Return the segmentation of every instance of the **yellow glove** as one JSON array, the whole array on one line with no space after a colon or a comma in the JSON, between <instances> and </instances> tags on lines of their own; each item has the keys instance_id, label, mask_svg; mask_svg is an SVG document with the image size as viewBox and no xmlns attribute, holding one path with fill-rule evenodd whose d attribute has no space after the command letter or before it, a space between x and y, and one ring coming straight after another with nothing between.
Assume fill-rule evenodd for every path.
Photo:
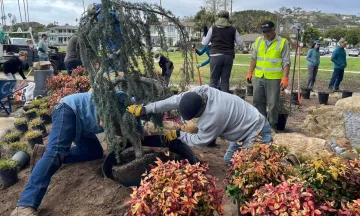
<instances>
[{"instance_id":1,"label":"yellow glove","mask_svg":"<svg viewBox=\"0 0 360 216\"><path fill-rule=\"evenodd\" d=\"M142 111L143 107L144 106L138 105L131 105L127 107L127 111L134 115L136 117L140 117L143 113L145 111Z\"/></svg>"},{"instance_id":2,"label":"yellow glove","mask_svg":"<svg viewBox=\"0 0 360 216\"><path fill-rule=\"evenodd\" d=\"M176 139L180 136L180 131L178 130L173 130L169 131L165 133L165 137L167 142L170 142Z\"/></svg>"}]
</instances>

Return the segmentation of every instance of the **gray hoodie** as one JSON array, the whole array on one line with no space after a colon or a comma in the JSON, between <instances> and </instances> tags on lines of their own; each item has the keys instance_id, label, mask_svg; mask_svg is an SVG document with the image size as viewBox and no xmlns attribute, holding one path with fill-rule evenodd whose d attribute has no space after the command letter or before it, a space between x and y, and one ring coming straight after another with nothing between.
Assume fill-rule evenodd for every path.
<instances>
[{"instance_id":1,"label":"gray hoodie","mask_svg":"<svg viewBox=\"0 0 360 216\"><path fill-rule=\"evenodd\" d=\"M192 88L189 92L195 92L203 97L207 97L207 104L203 113L199 118L197 122L198 132L197 134L192 134L181 131L179 139L183 142L191 146L200 145L206 145L218 137L224 138L229 141L244 141L252 138L256 136L256 132L260 132L264 126L266 118L258 112L256 108L249 104L238 96L223 92L206 85ZM149 104L145 108L147 114L152 113L161 113L173 110L178 109L181 98L186 92L176 95L175 95L167 99Z\"/></svg>"}]
</instances>

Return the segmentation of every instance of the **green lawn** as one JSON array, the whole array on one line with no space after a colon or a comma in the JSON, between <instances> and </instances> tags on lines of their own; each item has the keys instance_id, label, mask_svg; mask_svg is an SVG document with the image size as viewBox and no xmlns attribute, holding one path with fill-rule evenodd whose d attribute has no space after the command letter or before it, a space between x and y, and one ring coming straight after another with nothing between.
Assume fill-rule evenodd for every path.
<instances>
[{"instance_id":1,"label":"green lawn","mask_svg":"<svg viewBox=\"0 0 360 216\"><path fill-rule=\"evenodd\" d=\"M234 64L243 64L246 66L233 66L232 74L230 81L232 85L245 84L245 79L248 72L251 56L249 55L236 55L234 62ZM169 58L174 62L175 68L172 76L171 81L176 83L181 79L181 75L179 70L183 63L183 59L180 52L176 52L174 53L169 53ZM352 88L360 89L360 74L346 73L344 79L344 85L349 86ZM326 88L327 84L331 78L332 72L330 71L319 71L317 79L320 86L320 82L323 85L319 88ZM355 58L351 57L347 59L348 63L348 68L347 66L346 71L360 71L360 58ZM205 84L209 83L210 77L210 68L208 64L207 66L200 68L200 71L202 79ZM321 62L320 69L333 70L333 64L329 57L321 57ZM302 55L300 62L301 68L307 68L306 62L306 58ZM307 70L301 70L301 78L303 84L307 77ZM199 61L200 63L206 60L208 56L204 55L199 57ZM195 83L197 83L197 70L195 70L194 78ZM293 65L290 72L290 77L292 77ZM294 56L292 56L290 61L294 62ZM155 69L160 70L157 64ZM296 81L297 79L297 72L296 74ZM194 65L196 64L194 61Z\"/></svg>"}]
</instances>

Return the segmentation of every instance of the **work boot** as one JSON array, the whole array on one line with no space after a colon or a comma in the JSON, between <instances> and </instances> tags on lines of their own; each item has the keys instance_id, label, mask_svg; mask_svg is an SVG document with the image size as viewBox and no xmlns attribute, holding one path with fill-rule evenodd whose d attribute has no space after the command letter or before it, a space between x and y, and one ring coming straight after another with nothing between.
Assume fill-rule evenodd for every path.
<instances>
[{"instance_id":1,"label":"work boot","mask_svg":"<svg viewBox=\"0 0 360 216\"><path fill-rule=\"evenodd\" d=\"M12 212L10 216L38 216L37 212L33 208L29 207L22 207L18 206L20 207L16 207L14 211Z\"/></svg>"},{"instance_id":2,"label":"work boot","mask_svg":"<svg viewBox=\"0 0 360 216\"><path fill-rule=\"evenodd\" d=\"M216 147L217 146L216 141L215 139L214 141L213 141L208 144L207 143L207 147L211 147L209 148L213 147Z\"/></svg>"},{"instance_id":3,"label":"work boot","mask_svg":"<svg viewBox=\"0 0 360 216\"><path fill-rule=\"evenodd\" d=\"M35 144L31 157L30 164L30 171L31 173L33 169L36 164L41 158L46 150L46 146L44 145L39 144Z\"/></svg>"}]
</instances>

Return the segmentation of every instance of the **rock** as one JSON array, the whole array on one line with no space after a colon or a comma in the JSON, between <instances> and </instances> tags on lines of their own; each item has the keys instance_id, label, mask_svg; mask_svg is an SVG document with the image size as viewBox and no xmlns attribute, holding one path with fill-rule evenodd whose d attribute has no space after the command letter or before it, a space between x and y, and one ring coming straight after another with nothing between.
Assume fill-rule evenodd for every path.
<instances>
[{"instance_id":1,"label":"rock","mask_svg":"<svg viewBox=\"0 0 360 216\"><path fill-rule=\"evenodd\" d=\"M320 154L325 152L326 151L325 146L326 140L317 138L309 137L299 133L279 133L281 134L277 134L273 137L274 139L274 143L285 147L288 149L290 154L294 154L298 156L315 156L319 153Z\"/></svg>"},{"instance_id":2,"label":"rock","mask_svg":"<svg viewBox=\"0 0 360 216\"><path fill-rule=\"evenodd\" d=\"M345 138L341 138L337 140L336 143L339 147L348 149L349 150L351 149L351 145L349 140Z\"/></svg>"},{"instance_id":3,"label":"rock","mask_svg":"<svg viewBox=\"0 0 360 216\"><path fill-rule=\"evenodd\" d=\"M185 132L192 133L197 133L198 128L197 130L196 121L198 121L194 119L194 120L187 121L186 120L184 124L180 126L179 124L173 121L163 121L164 128L162 129L167 130L177 130L179 129ZM159 134L160 131L159 130L155 128L154 124L151 122L147 122L145 125L145 129L151 133L152 134Z\"/></svg>"},{"instance_id":4,"label":"rock","mask_svg":"<svg viewBox=\"0 0 360 216\"><path fill-rule=\"evenodd\" d=\"M347 110L360 112L360 96L354 96L347 98L338 100L335 106L344 110Z\"/></svg>"},{"instance_id":5,"label":"rock","mask_svg":"<svg viewBox=\"0 0 360 216\"><path fill-rule=\"evenodd\" d=\"M358 159L359 159L359 154L358 154L354 152L345 152L341 154L340 153L340 157L347 159L353 160Z\"/></svg>"},{"instance_id":6,"label":"rock","mask_svg":"<svg viewBox=\"0 0 360 216\"><path fill-rule=\"evenodd\" d=\"M11 113L9 117L20 118L25 116L25 110L20 108L21 109L16 110L16 111Z\"/></svg>"}]
</instances>

